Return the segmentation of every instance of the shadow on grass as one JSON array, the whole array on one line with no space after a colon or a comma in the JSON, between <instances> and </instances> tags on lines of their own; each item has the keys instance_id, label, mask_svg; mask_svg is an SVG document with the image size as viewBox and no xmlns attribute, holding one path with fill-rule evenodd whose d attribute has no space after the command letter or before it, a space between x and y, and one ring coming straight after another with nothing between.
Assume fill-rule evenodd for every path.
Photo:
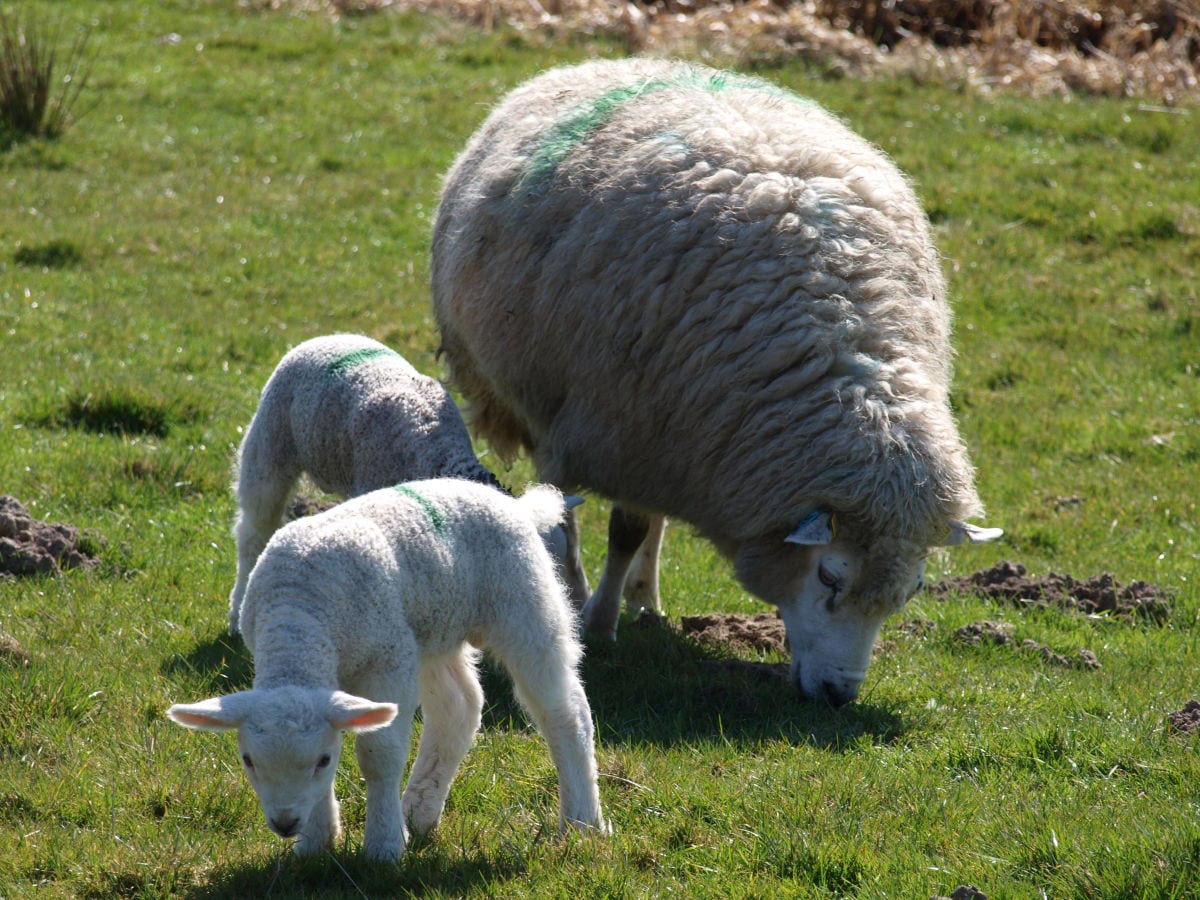
<instances>
[{"instance_id":1,"label":"shadow on grass","mask_svg":"<svg viewBox=\"0 0 1200 900\"><path fill-rule=\"evenodd\" d=\"M633 622L623 619L617 641L590 640L581 670L601 742L626 742L671 746L715 739L734 745L780 740L834 750L850 749L865 740L873 744L888 744L901 738L910 726L896 710L862 700L835 711L825 703L807 702L787 679L764 674L761 668L734 660L726 650L699 642L666 625L643 619ZM484 666L483 687L489 706L485 709L484 728L510 728L528 721L513 697L507 674L490 659Z\"/></svg>"},{"instance_id":2,"label":"shadow on grass","mask_svg":"<svg viewBox=\"0 0 1200 900\"><path fill-rule=\"evenodd\" d=\"M253 679L253 664L249 651L240 637L226 631L197 645L187 654L172 654L159 665L161 674L173 678L187 681L193 689L205 692L205 696L237 692L250 687Z\"/></svg>"},{"instance_id":3,"label":"shadow on grass","mask_svg":"<svg viewBox=\"0 0 1200 900\"><path fill-rule=\"evenodd\" d=\"M862 700L836 711L823 703L805 701L791 683L782 678L768 677L751 665L737 665L723 649L695 641L668 625L623 622L618 641L590 640L581 670L602 743L614 741L672 746L717 739L734 745L780 740L834 750L849 749L861 743L888 744L901 738L910 727L902 714L890 708ZM252 686L253 663L241 638L226 632L201 643L186 654L174 654L162 662L162 674L187 680L193 690L209 695L229 693ZM486 655L481 677L487 704L482 727L493 731L528 727L527 717L514 698L508 674Z\"/></svg>"},{"instance_id":4,"label":"shadow on grass","mask_svg":"<svg viewBox=\"0 0 1200 900\"><path fill-rule=\"evenodd\" d=\"M373 861L359 853L338 851L307 859L296 858L289 850L282 850L274 861L241 863L212 869L207 882L179 895L192 898L301 897L340 898L387 897L421 895L435 885L440 896L461 896L486 885L496 888L524 873L527 869L518 855L501 852L494 856L474 852L460 857L440 851L424 853L419 847L411 850L396 864Z\"/></svg>"}]
</instances>

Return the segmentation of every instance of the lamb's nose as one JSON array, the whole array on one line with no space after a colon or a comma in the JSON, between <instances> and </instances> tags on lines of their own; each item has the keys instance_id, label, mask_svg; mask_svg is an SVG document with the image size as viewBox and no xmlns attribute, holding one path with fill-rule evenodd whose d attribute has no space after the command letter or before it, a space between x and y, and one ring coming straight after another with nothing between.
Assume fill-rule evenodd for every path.
<instances>
[{"instance_id":1,"label":"lamb's nose","mask_svg":"<svg viewBox=\"0 0 1200 900\"><path fill-rule=\"evenodd\" d=\"M269 819L269 825L274 832L281 837L288 838L295 836L298 830L299 822L299 818L292 816L277 816Z\"/></svg>"}]
</instances>

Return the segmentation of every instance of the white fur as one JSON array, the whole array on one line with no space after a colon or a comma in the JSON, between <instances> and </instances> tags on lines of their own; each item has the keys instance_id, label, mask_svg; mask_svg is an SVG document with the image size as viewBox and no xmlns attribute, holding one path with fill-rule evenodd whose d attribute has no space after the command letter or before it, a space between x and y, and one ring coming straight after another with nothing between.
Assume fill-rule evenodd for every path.
<instances>
[{"instance_id":1,"label":"white fur","mask_svg":"<svg viewBox=\"0 0 1200 900\"><path fill-rule=\"evenodd\" d=\"M262 549L283 520L286 504L299 477L305 473L324 491L349 497L406 481L437 477L457 477L501 487L494 475L478 461L460 413L451 396L437 380L421 374L399 354L369 338L349 333L312 338L287 352L263 389L260 403L239 448L236 471L238 571L230 597L229 628L236 633L245 584ZM549 539L558 559L571 555L570 535L559 525ZM587 594L586 582L572 587L581 597Z\"/></svg>"},{"instance_id":2,"label":"white fur","mask_svg":"<svg viewBox=\"0 0 1200 900\"><path fill-rule=\"evenodd\" d=\"M364 851L378 859L396 859L404 852L409 827L422 834L437 825L453 778L480 725L483 697L476 670L478 647L493 654L511 673L516 694L547 742L559 775L560 822L584 829L608 829L601 815L590 708L576 670L581 655L574 616L543 539L564 515L563 497L551 486L534 486L519 500L491 487L456 479L434 479L370 492L315 516L291 522L273 535L249 578L241 609L241 630L255 661L253 689L196 703L171 706L167 715L186 727L215 730L236 728L244 766L273 832L297 839L296 851L305 855L325 847L341 833L333 782L344 729L358 733L356 751L368 792ZM412 719L420 704L424 730L403 798L399 789L407 758Z\"/></svg>"},{"instance_id":3,"label":"white fur","mask_svg":"<svg viewBox=\"0 0 1200 900\"><path fill-rule=\"evenodd\" d=\"M951 536L951 522L981 513L970 463L950 410L950 310L928 222L907 180L883 154L818 106L758 79L662 60L617 60L550 70L516 89L497 106L447 174L434 232L432 266L434 306L452 376L469 402L470 423L504 459L528 449L542 479L568 489L589 488L615 500L605 572L582 614L589 631L614 635L623 589L634 604L658 606L654 568L664 515L692 523L730 558L745 587L781 608L793 650L793 676L805 694L839 704L856 697L879 624L916 588L926 550ZM787 536L815 511L835 523L825 544L787 542ZM842 571L835 584L821 582L822 565ZM628 569L636 560L640 579L629 589Z\"/></svg>"}]
</instances>

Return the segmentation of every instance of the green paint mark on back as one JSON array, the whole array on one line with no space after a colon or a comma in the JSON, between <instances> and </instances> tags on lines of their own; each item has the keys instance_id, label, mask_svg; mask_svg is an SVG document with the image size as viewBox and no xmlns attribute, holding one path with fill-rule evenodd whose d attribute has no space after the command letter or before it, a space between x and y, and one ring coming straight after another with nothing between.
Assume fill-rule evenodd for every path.
<instances>
[{"instance_id":1,"label":"green paint mark on back","mask_svg":"<svg viewBox=\"0 0 1200 900\"><path fill-rule=\"evenodd\" d=\"M746 89L758 91L797 103L808 104L813 102L760 79L731 73L703 71L684 67L668 79L654 79L616 88L579 104L547 131L530 157L521 179L522 187L529 187L550 177L564 158L589 135L611 121L622 108L631 102L658 92L675 88L692 89L708 93L717 93L730 89Z\"/></svg>"},{"instance_id":2,"label":"green paint mark on back","mask_svg":"<svg viewBox=\"0 0 1200 900\"><path fill-rule=\"evenodd\" d=\"M332 379L344 374L352 368L360 364L375 359L400 357L398 353L386 347L366 347L351 351L335 358L326 365L325 374Z\"/></svg>"},{"instance_id":3,"label":"green paint mark on back","mask_svg":"<svg viewBox=\"0 0 1200 900\"><path fill-rule=\"evenodd\" d=\"M440 535L444 532L446 524L445 515L430 500L406 484L395 485L395 490L418 504L424 512L434 533Z\"/></svg>"}]
</instances>

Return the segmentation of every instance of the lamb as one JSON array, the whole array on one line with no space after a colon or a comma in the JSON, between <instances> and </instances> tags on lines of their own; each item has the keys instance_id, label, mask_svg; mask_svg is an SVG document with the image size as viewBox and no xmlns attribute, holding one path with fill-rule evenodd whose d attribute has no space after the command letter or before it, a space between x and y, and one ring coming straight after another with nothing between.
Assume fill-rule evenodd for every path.
<instances>
[{"instance_id":1,"label":"lamb","mask_svg":"<svg viewBox=\"0 0 1200 900\"><path fill-rule=\"evenodd\" d=\"M309 855L326 847L340 835L339 806L332 787L344 730L357 733L356 749L367 792L364 850L372 859L396 859L403 853L410 829L423 834L437 825L453 778L479 727L483 698L476 669L479 648L489 650L510 672L518 697L548 744L559 775L560 825L607 831L599 800L590 708L576 669L581 656L574 614L542 538L564 515L564 498L551 486L533 486L519 499L475 482L444 478L402 484L362 495L320 514L289 523L273 535L249 578L242 606L241 629L255 662L252 689L167 709L172 721L199 730L237 729L240 758L273 833L296 839L295 852ZM412 719L419 703L424 723L416 759L402 798L399 790L408 752Z\"/></svg>"},{"instance_id":2,"label":"lamb","mask_svg":"<svg viewBox=\"0 0 1200 900\"><path fill-rule=\"evenodd\" d=\"M451 378L469 402L468 420L504 460L528 450L541 479L569 490L589 489L613 499L605 572L581 613L589 631L614 636L631 564L637 563L634 600L657 606L656 566L665 515L691 523L730 559L743 587L779 608L791 644L791 676L804 695L840 706L858 696L879 627L920 586L923 561L932 545L996 539L1002 532L964 523L982 512L971 463L950 409L950 310L929 224L908 181L883 154L818 105L762 80L672 61L625 58L550 70L512 91L492 112L447 173L434 228L431 277L434 307Z\"/></svg>"},{"instance_id":3,"label":"lamb","mask_svg":"<svg viewBox=\"0 0 1200 900\"><path fill-rule=\"evenodd\" d=\"M229 629L237 633L240 606L250 572L270 537L281 524L289 495L303 472L323 490L343 496L354 496L406 481L435 477L460 477L499 488L501 483L476 457L463 419L451 396L437 380L421 374L398 353L366 336L338 334L311 339L288 351L270 377L238 451L236 489L239 508L235 528L238 551L237 579L230 594ZM557 557L570 558L569 542L576 537L559 526L548 538ZM586 598L588 585L573 582L573 595Z\"/></svg>"}]
</instances>

